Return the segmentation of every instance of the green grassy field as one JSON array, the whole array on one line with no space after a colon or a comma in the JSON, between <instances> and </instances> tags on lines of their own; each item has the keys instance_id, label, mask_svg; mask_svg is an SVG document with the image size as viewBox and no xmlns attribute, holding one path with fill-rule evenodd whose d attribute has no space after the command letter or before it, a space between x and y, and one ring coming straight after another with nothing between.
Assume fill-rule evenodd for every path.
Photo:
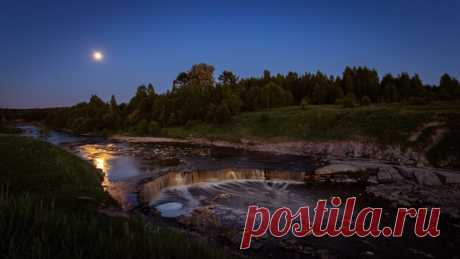
<instances>
[{"instance_id":1,"label":"green grassy field","mask_svg":"<svg viewBox=\"0 0 460 259\"><path fill-rule=\"evenodd\" d=\"M99 174L90 164L71 154L48 143L19 136L0 134L0 237L0 258L167 258L225 258L221 251L211 248L200 242L191 240L183 234L171 229L152 225L139 218L126 219L110 217L97 212L102 204L115 204L101 186ZM77 199L82 196L89 197L93 199Z\"/></svg>"},{"instance_id":2,"label":"green grassy field","mask_svg":"<svg viewBox=\"0 0 460 259\"><path fill-rule=\"evenodd\" d=\"M277 142L278 141L295 140L318 141L341 140L373 141L377 143L393 145L397 144L404 147L413 146L425 147L430 138L426 138L435 127L424 127L424 125L433 122L439 122L438 127L447 128L448 132L438 145L434 146L429 154L434 162L445 155L453 155L460 159L460 103L456 102L443 103L439 102L423 105L384 104L347 108L336 105L310 105L304 109L298 106L280 108L256 112L243 113L234 117L232 122L223 125L199 123L190 124L186 127L166 128L164 133L171 137L185 138L190 137L204 137L214 139L221 139L238 142L242 138ZM422 131L419 137L413 141L409 139L418 130Z\"/></svg>"}]
</instances>

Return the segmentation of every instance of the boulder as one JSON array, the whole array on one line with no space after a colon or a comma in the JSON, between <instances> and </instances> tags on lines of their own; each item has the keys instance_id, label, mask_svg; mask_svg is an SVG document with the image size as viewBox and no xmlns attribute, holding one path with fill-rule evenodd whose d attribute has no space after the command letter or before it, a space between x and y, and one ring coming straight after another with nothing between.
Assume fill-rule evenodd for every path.
<instances>
[{"instance_id":1,"label":"boulder","mask_svg":"<svg viewBox=\"0 0 460 259\"><path fill-rule=\"evenodd\" d=\"M460 184L460 173L444 172L435 172L441 179L444 183L449 184Z\"/></svg>"},{"instance_id":2,"label":"boulder","mask_svg":"<svg viewBox=\"0 0 460 259\"><path fill-rule=\"evenodd\" d=\"M365 170L361 167L353 165L345 164L331 164L317 169L315 171L316 176L317 175L329 175L336 174L351 173L355 173L364 171Z\"/></svg>"},{"instance_id":3,"label":"boulder","mask_svg":"<svg viewBox=\"0 0 460 259\"><path fill-rule=\"evenodd\" d=\"M438 186L442 185L442 184L438 176L435 174L429 171L425 170L421 170L414 172L414 174L415 177L417 182L422 185L429 186Z\"/></svg>"},{"instance_id":4,"label":"boulder","mask_svg":"<svg viewBox=\"0 0 460 259\"><path fill-rule=\"evenodd\" d=\"M400 175L398 171L394 168L390 166L386 166L384 167L380 167L378 172L377 174L377 178L380 184L381 183L386 183L403 181L404 179L404 177Z\"/></svg>"},{"instance_id":5,"label":"boulder","mask_svg":"<svg viewBox=\"0 0 460 259\"><path fill-rule=\"evenodd\" d=\"M409 180L413 180L415 178L414 173L415 172L414 168L411 168L403 166L398 166L400 167L396 167L400 174L401 175L405 178Z\"/></svg>"},{"instance_id":6,"label":"boulder","mask_svg":"<svg viewBox=\"0 0 460 259\"><path fill-rule=\"evenodd\" d=\"M377 177L375 176L369 176L367 180L367 183L372 184L377 184L379 183Z\"/></svg>"},{"instance_id":7,"label":"boulder","mask_svg":"<svg viewBox=\"0 0 460 259\"><path fill-rule=\"evenodd\" d=\"M379 183L389 183L393 182L393 180L391 174L387 171L379 171L377 175L377 179Z\"/></svg>"}]
</instances>

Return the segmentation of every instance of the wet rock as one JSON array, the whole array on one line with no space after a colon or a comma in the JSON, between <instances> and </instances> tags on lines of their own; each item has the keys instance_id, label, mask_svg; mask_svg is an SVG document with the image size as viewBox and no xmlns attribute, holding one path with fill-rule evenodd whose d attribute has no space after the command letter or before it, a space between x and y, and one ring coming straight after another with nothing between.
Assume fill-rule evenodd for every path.
<instances>
[{"instance_id":1,"label":"wet rock","mask_svg":"<svg viewBox=\"0 0 460 259\"><path fill-rule=\"evenodd\" d=\"M366 181L368 174L365 168L360 166L350 164L340 163L332 164L319 168L315 170L314 174L305 176L305 181L331 182L336 183L355 183L363 181Z\"/></svg>"},{"instance_id":2,"label":"wet rock","mask_svg":"<svg viewBox=\"0 0 460 259\"><path fill-rule=\"evenodd\" d=\"M333 183L357 183L358 181L358 179L352 178L350 176L346 175L335 175L328 180Z\"/></svg>"},{"instance_id":3,"label":"wet rock","mask_svg":"<svg viewBox=\"0 0 460 259\"><path fill-rule=\"evenodd\" d=\"M165 159L160 159L155 161L159 166L166 167L170 167L179 165L182 162L177 158L167 158Z\"/></svg>"},{"instance_id":4,"label":"wet rock","mask_svg":"<svg viewBox=\"0 0 460 259\"><path fill-rule=\"evenodd\" d=\"M429 171L424 170L420 170L420 171L414 173L416 180L419 184L427 186L438 186L442 185L442 184L438 176L435 174Z\"/></svg>"},{"instance_id":5,"label":"wet rock","mask_svg":"<svg viewBox=\"0 0 460 259\"><path fill-rule=\"evenodd\" d=\"M367 180L367 183L372 184L378 184L379 182L376 176L369 176Z\"/></svg>"},{"instance_id":6,"label":"wet rock","mask_svg":"<svg viewBox=\"0 0 460 259\"><path fill-rule=\"evenodd\" d=\"M414 172L416 171L412 168L411 168L400 166L402 167L396 167L400 174L401 175L406 179L411 180L415 179Z\"/></svg>"},{"instance_id":7,"label":"wet rock","mask_svg":"<svg viewBox=\"0 0 460 259\"><path fill-rule=\"evenodd\" d=\"M315 172L316 175L328 175L340 173L355 173L364 171L365 170L361 167L355 165L343 164L332 164L316 169Z\"/></svg>"},{"instance_id":8,"label":"wet rock","mask_svg":"<svg viewBox=\"0 0 460 259\"><path fill-rule=\"evenodd\" d=\"M375 253L371 251L367 251L363 254L366 256L374 256L375 254Z\"/></svg>"},{"instance_id":9,"label":"wet rock","mask_svg":"<svg viewBox=\"0 0 460 259\"><path fill-rule=\"evenodd\" d=\"M216 216L214 214L211 206L205 206L207 207L202 207L194 209L191 214L190 216L182 216L178 218L178 222L179 222L185 225L193 228L201 232L205 232L211 228L217 227L220 225L218 220Z\"/></svg>"},{"instance_id":10,"label":"wet rock","mask_svg":"<svg viewBox=\"0 0 460 259\"><path fill-rule=\"evenodd\" d=\"M412 248L410 248L409 251L410 253L419 257L432 258L434 258L434 256L430 254L423 251Z\"/></svg>"},{"instance_id":11,"label":"wet rock","mask_svg":"<svg viewBox=\"0 0 460 259\"><path fill-rule=\"evenodd\" d=\"M318 257L322 259L332 259L337 258L339 257L333 254L329 251L324 249L321 249L317 251Z\"/></svg>"},{"instance_id":12,"label":"wet rock","mask_svg":"<svg viewBox=\"0 0 460 259\"><path fill-rule=\"evenodd\" d=\"M456 174L458 173L442 172L435 172L442 180L445 184L460 184L460 173Z\"/></svg>"},{"instance_id":13,"label":"wet rock","mask_svg":"<svg viewBox=\"0 0 460 259\"><path fill-rule=\"evenodd\" d=\"M380 183L386 183L402 181L404 180L404 177L400 175L398 171L394 168L389 166L384 166L386 167L380 167L378 172L377 174L377 178Z\"/></svg>"},{"instance_id":14,"label":"wet rock","mask_svg":"<svg viewBox=\"0 0 460 259\"><path fill-rule=\"evenodd\" d=\"M377 179L379 183L389 183L393 182L393 181L392 177L390 173L386 171L379 171L377 175Z\"/></svg>"}]
</instances>

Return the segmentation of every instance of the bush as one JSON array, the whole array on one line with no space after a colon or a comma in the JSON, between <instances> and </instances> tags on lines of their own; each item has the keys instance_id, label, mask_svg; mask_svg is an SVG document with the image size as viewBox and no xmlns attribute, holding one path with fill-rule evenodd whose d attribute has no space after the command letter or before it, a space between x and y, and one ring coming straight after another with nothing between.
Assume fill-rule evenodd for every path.
<instances>
[{"instance_id":1,"label":"bush","mask_svg":"<svg viewBox=\"0 0 460 259\"><path fill-rule=\"evenodd\" d=\"M161 132L161 126L155 121L151 121L148 126L148 133L152 135L159 135Z\"/></svg>"},{"instance_id":2,"label":"bush","mask_svg":"<svg viewBox=\"0 0 460 259\"><path fill-rule=\"evenodd\" d=\"M261 123L265 123L269 121L270 120L270 116L268 114L264 113L262 114L258 117L258 121Z\"/></svg>"},{"instance_id":3,"label":"bush","mask_svg":"<svg viewBox=\"0 0 460 259\"><path fill-rule=\"evenodd\" d=\"M137 134L147 134L148 132L148 126L149 126L147 121L145 119L141 121L136 125L136 126L135 130Z\"/></svg>"},{"instance_id":4,"label":"bush","mask_svg":"<svg viewBox=\"0 0 460 259\"><path fill-rule=\"evenodd\" d=\"M344 102L344 98L339 98L335 100L334 104L336 105L343 106Z\"/></svg>"},{"instance_id":5,"label":"bush","mask_svg":"<svg viewBox=\"0 0 460 259\"><path fill-rule=\"evenodd\" d=\"M231 115L230 111L227 106L228 105L222 104L218 107L216 114L216 118L215 118L217 123L224 123L230 121L231 117Z\"/></svg>"},{"instance_id":6,"label":"bush","mask_svg":"<svg viewBox=\"0 0 460 259\"><path fill-rule=\"evenodd\" d=\"M93 130L92 120L86 117L79 117L72 121L70 126L71 130L77 133L87 133Z\"/></svg>"},{"instance_id":7,"label":"bush","mask_svg":"<svg viewBox=\"0 0 460 259\"><path fill-rule=\"evenodd\" d=\"M310 104L310 100L306 97L304 98L303 98L300 104L301 108L305 110L308 109L308 105Z\"/></svg>"},{"instance_id":8,"label":"bush","mask_svg":"<svg viewBox=\"0 0 460 259\"><path fill-rule=\"evenodd\" d=\"M348 96L344 98L342 103L342 107L345 108L353 108L355 106L354 101L354 99L352 97Z\"/></svg>"},{"instance_id":9,"label":"bush","mask_svg":"<svg viewBox=\"0 0 460 259\"><path fill-rule=\"evenodd\" d=\"M424 105L428 104L428 103L427 99L426 99L422 97L410 97L408 100L408 104L411 105Z\"/></svg>"},{"instance_id":10,"label":"bush","mask_svg":"<svg viewBox=\"0 0 460 259\"><path fill-rule=\"evenodd\" d=\"M363 96L360 103L361 106L367 106L371 104L371 99L367 96Z\"/></svg>"}]
</instances>

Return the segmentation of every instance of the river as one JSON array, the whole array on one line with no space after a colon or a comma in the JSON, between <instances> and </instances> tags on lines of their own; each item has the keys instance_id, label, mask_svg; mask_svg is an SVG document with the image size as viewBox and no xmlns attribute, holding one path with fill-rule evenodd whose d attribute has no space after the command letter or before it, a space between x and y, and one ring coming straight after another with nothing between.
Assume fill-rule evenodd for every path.
<instances>
[{"instance_id":1,"label":"river","mask_svg":"<svg viewBox=\"0 0 460 259\"><path fill-rule=\"evenodd\" d=\"M45 132L33 125L19 124L26 136L42 139L66 149L89 161L104 174L102 185L125 211L141 211L153 221L196 232L232 249L238 249L248 205L257 205L267 207L272 211L279 207L290 207L293 211L302 206L313 207L318 199L328 199L333 196L345 197L356 196L359 204L355 209L368 206L389 208L382 221L390 223L394 212L384 200L365 196L365 185L307 185L304 181L304 176L313 173L316 163L306 157L255 152L220 147L179 143L129 143L100 137L78 136L53 130ZM301 239L287 238L280 240L272 238L263 238L254 242L254 248L248 254L262 257L323 258L350 257L411 257L418 258L449 257L457 252L458 239L460 232L458 226L452 228L451 221L441 221L440 227L444 234L437 238L415 238L411 232L403 238L321 238L309 237Z\"/></svg>"}]
</instances>

